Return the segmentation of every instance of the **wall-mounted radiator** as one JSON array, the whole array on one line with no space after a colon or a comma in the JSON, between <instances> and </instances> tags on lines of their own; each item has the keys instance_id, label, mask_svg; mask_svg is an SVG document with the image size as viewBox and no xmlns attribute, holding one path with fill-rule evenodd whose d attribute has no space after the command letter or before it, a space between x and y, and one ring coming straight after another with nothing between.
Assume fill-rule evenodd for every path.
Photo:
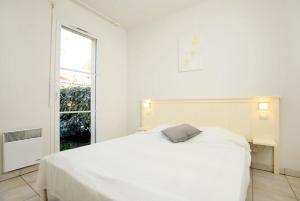
<instances>
[{"instance_id":1,"label":"wall-mounted radiator","mask_svg":"<svg viewBox=\"0 0 300 201\"><path fill-rule=\"evenodd\" d=\"M34 129L30 130L18 131L12 132L8 132L3 134L3 168L4 172L6 172L18 169L38 163L42 156L42 129Z\"/></svg>"}]
</instances>

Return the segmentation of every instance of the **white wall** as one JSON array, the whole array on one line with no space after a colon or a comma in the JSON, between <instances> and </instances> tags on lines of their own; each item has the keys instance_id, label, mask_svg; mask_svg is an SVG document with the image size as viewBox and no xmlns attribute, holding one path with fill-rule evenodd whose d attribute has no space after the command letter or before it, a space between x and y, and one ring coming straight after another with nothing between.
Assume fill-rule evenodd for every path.
<instances>
[{"instance_id":1,"label":"white wall","mask_svg":"<svg viewBox=\"0 0 300 201\"><path fill-rule=\"evenodd\" d=\"M300 3L295 0L257 0L251 1L241 0L207 0L194 7L157 21L132 29L128 33L128 132L132 132L139 127L139 105L138 101L144 98L184 98L252 96L278 95L282 97L281 114L282 119L281 123L282 141L281 167L300 170L300 148L299 144L300 138L300 126L298 122L300 91L297 87L300 83L299 64L299 55L300 45L299 24L296 19L300 19L299 7ZM204 70L200 71L178 73L178 39L181 35L199 33L205 54ZM268 153L256 156L257 160L270 164L273 160Z\"/></svg>"},{"instance_id":2,"label":"white wall","mask_svg":"<svg viewBox=\"0 0 300 201\"><path fill-rule=\"evenodd\" d=\"M0 0L0 22L1 26L0 39L0 132L15 130L19 129L40 127L43 129L44 143L44 155L49 153L53 144L50 143L53 138L53 130L51 126L51 108L48 103L49 84L51 23L51 10L48 0L29 0L25 1L9 0ZM100 38L99 44L100 48L98 55L100 63L97 67L97 106L98 111L97 120L97 141L118 137L126 134L126 69L127 59L126 32L122 28L114 26L82 8L66 0L62 0L57 3L55 10L55 14L58 20L79 26L89 31ZM2 160L0 160L0 173L2 168ZM0 144L0 156L3 148ZM53 98L53 91L51 90L51 98Z\"/></svg>"},{"instance_id":3,"label":"white wall","mask_svg":"<svg viewBox=\"0 0 300 201\"><path fill-rule=\"evenodd\" d=\"M14 130L30 128L42 128L44 133L45 153L50 148L47 142L50 138L50 109L48 106L48 95L49 63L50 47L49 49L50 39L50 7L47 1L34 0L26 1L21 1L1 0L0 5L0 22L1 26L0 37L0 126L0 132ZM2 151L2 135L1 137L0 153ZM0 171L2 168L2 160L0 160Z\"/></svg>"}]
</instances>

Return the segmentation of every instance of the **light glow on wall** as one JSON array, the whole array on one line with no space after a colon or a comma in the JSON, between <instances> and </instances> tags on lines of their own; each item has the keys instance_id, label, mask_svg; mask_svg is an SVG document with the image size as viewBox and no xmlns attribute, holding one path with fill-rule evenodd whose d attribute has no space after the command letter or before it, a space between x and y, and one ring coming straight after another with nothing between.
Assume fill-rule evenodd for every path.
<instances>
[{"instance_id":1,"label":"light glow on wall","mask_svg":"<svg viewBox=\"0 0 300 201\"><path fill-rule=\"evenodd\" d=\"M151 100L147 99L149 100L144 100L143 103L143 108L147 110L150 110L151 106Z\"/></svg>"},{"instance_id":2,"label":"light glow on wall","mask_svg":"<svg viewBox=\"0 0 300 201\"><path fill-rule=\"evenodd\" d=\"M260 102L259 105L259 110L268 110L269 108L269 104L266 102Z\"/></svg>"}]
</instances>

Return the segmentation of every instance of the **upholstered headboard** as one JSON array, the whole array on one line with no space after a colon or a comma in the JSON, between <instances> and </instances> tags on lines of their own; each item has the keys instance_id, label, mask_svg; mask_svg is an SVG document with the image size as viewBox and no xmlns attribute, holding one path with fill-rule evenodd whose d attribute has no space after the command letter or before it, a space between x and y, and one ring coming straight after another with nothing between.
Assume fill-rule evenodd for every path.
<instances>
[{"instance_id":1,"label":"upholstered headboard","mask_svg":"<svg viewBox=\"0 0 300 201\"><path fill-rule=\"evenodd\" d=\"M278 144L279 138L279 97L252 97L248 98L221 98L199 99L180 99L158 100L141 100L141 126L144 128L150 128L158 126L162 124L172 124L187 123L201 127L221 127L226 128L246 137L250 142L254 138L272 140ZM263 104L261 109L259 104Z\"/></svg>"}]
</instances>

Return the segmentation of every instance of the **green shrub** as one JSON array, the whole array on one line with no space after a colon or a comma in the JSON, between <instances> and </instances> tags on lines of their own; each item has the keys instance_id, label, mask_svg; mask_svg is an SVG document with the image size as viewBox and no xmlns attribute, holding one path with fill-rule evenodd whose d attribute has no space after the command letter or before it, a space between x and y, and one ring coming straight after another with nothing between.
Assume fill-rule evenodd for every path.
<instances>
[{"instance_id":1,"label":"green shrub","mask_svg":"<svg viewBox=\"0 0 300 201\"><path fill-rule=\"evenodd\" d=\"M66 87L61 89L60 92L60 111L89 111L91 106L90 107L91 99L91 88L89 87L83 87L78 86L74 87ZM69 104L71 103L72 105Z\"/></svg>"},{"instance_id":2,"label":"green shrub","mask_svg":"<svg viewBox=\"0 0 300 201\"><path fill-rule=\"evenodd\" d=\"M66 144L71 144L75 142L80 144L81 141L85 145L90 139L90 133L91 135L90 126L91 120L90 115L92 114L88 113L66 113L60 114L60 126L61 146L61 150L72 148L75 146L69 146ZM74 87L67 87L60 90L60 112L73 111L90 111L91 105L91 91L90 87L83 87L78 86Z\"/></svg>"}]
</instances>

